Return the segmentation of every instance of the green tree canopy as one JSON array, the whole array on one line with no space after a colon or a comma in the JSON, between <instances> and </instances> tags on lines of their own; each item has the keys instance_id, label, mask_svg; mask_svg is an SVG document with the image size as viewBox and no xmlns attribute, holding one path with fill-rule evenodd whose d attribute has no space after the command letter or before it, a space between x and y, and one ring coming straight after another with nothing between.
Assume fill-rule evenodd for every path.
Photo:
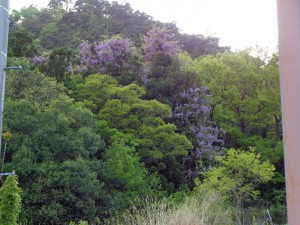
<instances>
[{"instance_id":1,"label":"green tree canopy","mask_svg":"<svg viewBox=\"0 0 300 225\"><path fill-rule=\"evenodd\" d=\"M177 133L175 125L167 123L164 121L171 116L171 108L167 105L161 103L156 100L143 100L141 98L145 92L144 89L134 84L120 87L114 79L106 75L95 75L88 76L84 83L78 85L75 90L76 96L78 96L86 101L91 101L99 111L98 116L99 119L97 123L99 132L109 146L112 144L117 136L121 134L125 135L129 138L130 146L135 147L137 152L146 166L150 167L151 172L158 172L166 182L174 182L178 185L183 182L183 177L180 171L182 157L188 154L188 150L192 148L191 142L184 136Z\"/></svg>"},{"instance_id":2,"label":"green tree canopy","mask_svg":"<svg viewBox=\"0 0 300 225\"><path fill-rule=\"evenodd\" d=\"M280 110L279 83L278 69L276 63L276 56L269 62L259 57L252 56L248 50L235 53L230 53L226 52L215 56L211 55L196 59L193 63L189 64L188 68L197 72L202 85L207 85L214 99L214 104L213 117L224 130L234 138L225 140L226 146L233 147L240 147L244 145L251 145L246 138L253 135L257 135L266 138L270 131L275 129L273 127L277 126L277 137L280 129L281 114Z\"/></svg>"}]
</instances>

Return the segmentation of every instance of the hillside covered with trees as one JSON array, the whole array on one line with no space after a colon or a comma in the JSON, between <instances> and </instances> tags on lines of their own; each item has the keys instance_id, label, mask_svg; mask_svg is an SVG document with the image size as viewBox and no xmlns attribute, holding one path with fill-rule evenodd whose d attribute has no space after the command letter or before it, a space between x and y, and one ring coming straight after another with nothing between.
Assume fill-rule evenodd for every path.
<instances>
[{"instance_id":1,"label":"hillside covered with trees","mask_svg":"<svg viewBox=\"0 0 300 225\"><path fill-rule=\"evenodd\" d=\"M218 37L182 34L175 24L156 21L143 12L133 10L128 3L124 4L102 0L51 0L47 8L38 9L32 6L11 13L8 54L8 66L19 65L24 69L7 72L2 150L0 154L2 171L16 171L22 191L22 205L19 220L21 224L73 224L86 221L90 224L127 224L115 222L124 215L146 207L148 203L167 199L170 208L183 204L197 205L196 197L208 202L205 196L209 193L217 199L215 204L236 224L251 224L265 216L266 209L270 210L274 223L283 224L286 220L284 175L278 66L278 54L261 51L259 55L253 56L250 49L237 52L230 51L230 47L219 46ZM214 224L231 224L222 219Z\"/></svg>"}]
</instances>

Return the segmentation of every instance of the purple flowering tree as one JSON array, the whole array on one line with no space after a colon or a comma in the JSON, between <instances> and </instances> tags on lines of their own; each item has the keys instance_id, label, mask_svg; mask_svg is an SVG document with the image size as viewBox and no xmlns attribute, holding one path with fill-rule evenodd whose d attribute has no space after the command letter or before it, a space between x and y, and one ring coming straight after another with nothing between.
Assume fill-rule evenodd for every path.
<instances>
[{"instance_id":1,"label":"purple flowering tree","mask_svg":"<svg viewBox=\"0 0 300 225\"><path fill-rule=\"evenodd\" d=\"M47 57L41 56L35 56L31 58L28 58L31 63L35 65L40 66L47 63L49 60Z\"/></svg>"},{"instance_id":2,"label":"purple flowering tree","mask_svg":"<svg viewBox=\"0 0 300 225\"><path fill-rule=\"evenodd\" d=\"M177 58L180 49L177 43L169 32L165 28L155 27L150 30L144 38L143 52L144 56L144 61L143 65L140 70L140 77L143 83L149 83L151 79L155 78L159 79L160 77L164 76L167 67L171 65L173 60Z\"/></svg>"},{"instance_id":3,"label":"purple flowering tree","mask_svg":"<svg viewBox=\"0 0 300 225\"><path fill-rule=\"evenodd\" d=\"M40 69L43 73L47 74L48 71L47 66L49 62L49 58L44 56L33 56L35 57L30 57L28 58L29 62L35 66L36 67Z\"/></svg>"},{"instance_id":4,"label":"purple flowering tree","mask_svg":"<svg viewBox=\"0 0 300 225\"><path fill-rule=\"evenodd\" d=\"M177 56L179 52L179 48L177 42L172 40L174 39L172 35L165 29L163 28L155 27L148 32L147 31L147 36L144 36L144 40L145 44L143 49L145 58L148 61L154 61L159 54L165 55L170 57L172 58Z\"/></svg>"},{"instance_id":5,"label":"purple flowering tree","mask_svg":"<svg viewBox=\"0 0 300 225\"><path fill-rule=\"evenodd\" d=\"M194 87L190 88L179 95L173 114L173 118L177 126L183 134L185 134L192 142L194 146L194 149L190 151L188 157L184 160L185 170L185 177L192 185L197 175L198 177L200 171L208 169L214 162L215 156L223 155L223 141L219 138L221 130L210 120L212 98L209 94L209 91L207 87L200 88L194 85Z\"/></svg>"},{"instance_id":6,"label":"purple flowering tree","mask_svg":"<svg viewBox=\"0 0 300 225\"><path fill-rule=\"evenodd\" d=\"M77 69L79 73L88 70L103 73L114 76L119 76L125 71L130 70L131 64L136 54L136 49L130 40L119 37L114 37L109 40L93 45L86 42L81 43L78 48L80 52L80 64Z\"/></svg>"}]
</instances>

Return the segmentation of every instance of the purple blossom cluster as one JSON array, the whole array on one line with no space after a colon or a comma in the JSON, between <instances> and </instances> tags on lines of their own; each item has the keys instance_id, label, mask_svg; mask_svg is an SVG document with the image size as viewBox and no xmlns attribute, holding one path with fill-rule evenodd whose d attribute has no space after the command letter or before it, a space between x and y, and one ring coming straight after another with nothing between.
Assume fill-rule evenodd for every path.
<instances>
[{"instance_id":1,"label":"purple blossom cluster","mask_svg":"<svg viewBox=\"0 0 300 225\"><path fill-rule=\"evenodd\" d=\"M80 59L81 65L77 68L79 73L89 69L97 71L103 73L114 73L110 75L118 75L121 71L123 67L127 60L135 54L136 50L129 39L124 39L119 37L115 37L107 41L92 45L87 42L81 43L78 48L80 52Z\"/></svg>"},{"instance_id":2,"label":"purple blossom cluster","mask_svg":"<svg viewBox=\"0 0 300 225\"><path fill-rule=\"evenodd\" d=\"M73 71L72 65L70 65L68 66L64 69L68 72L72 73Z\"/></svg>"},{"instance_id":3,"label":"purple blossom cluster","mask_svg":"<svg viewBox=\"0 0 300 225\"><path fill-rule=\"evenodd\" d=\"M47 63L49 60L47 57L41 56L35 56L31 58L29 58L29 61L34 64L39 66Z\"/></svg>"},{"instance_id":4,"label":"purple blossom cluster","mask_svg":"<svg viewBox=\"0 0 300 225\"><path fill-rule=\"evenodd\" d=\"M147 36L144 36L144 40L145 44L144 45L144 49L145 59L149 61L154 61L157 55L159 54L166 55L172 58L177 56L180 50L179 46L178 46L177 42L173 41L173 39L172 35L168 33L166 29L156 27L152 29L147 33Z\"/></svg>"},{"instance_id":5,"label":"purple blossom cluster","mask_svg":"<svg viewBox=\"0 0 300 225\"><path fill-rule=\"evenodd\" d=\"M219 138L221 130L210 120L212 98L207 87L200 88L195 86L181 93L177 101L177 104L174 110L173 115L177 125L182 129L184 134L188 136L193 141L194 149L189 154L188 158L186 158L185 163L186 168L185 175L186 179L193 182L198 175L200 170L198 164L199 160L206 163L202 169L207 169L214 160L215 156L223 154L223 141Z\"/></svg>"},{"instance_id":6,"label":"purple blossom cluster","mask_svg":"<svg viewBox=\"0 0 300 225\"><path fill-rule=\"evenodd\" d=\"M82 66L79 67L85 67L82 65L90 65L95 62L96 59L95 58L93 53L92 52L92 48L88 42L82 42L78 47L78 48L80 52L80 61Z\"/></svg>"}]
</instances>

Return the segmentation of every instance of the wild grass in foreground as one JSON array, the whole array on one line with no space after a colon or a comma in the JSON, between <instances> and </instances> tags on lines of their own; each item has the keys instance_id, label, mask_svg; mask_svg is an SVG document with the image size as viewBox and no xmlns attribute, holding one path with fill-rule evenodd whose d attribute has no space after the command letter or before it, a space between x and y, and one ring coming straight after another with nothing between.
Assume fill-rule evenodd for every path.
<instances>
[{"instance_id":1,"label":"wild grass in foreground","mask_svg":"<svg viewBox=\"0 0 300 225\"><path fill-rule=\"evenodd\" d=\"M154 201L147 199L145 201L144 207L138 208L133 206L124 214L118 218L110 221L105 224L110 225L178 225L230 225L234 224L231 212L223 207L221 203L221 199L214 193L206 194L201 193L191 197L187 197L181 204L175 205L166 199L159 201Z\"/></svg>"}]
</instances>

